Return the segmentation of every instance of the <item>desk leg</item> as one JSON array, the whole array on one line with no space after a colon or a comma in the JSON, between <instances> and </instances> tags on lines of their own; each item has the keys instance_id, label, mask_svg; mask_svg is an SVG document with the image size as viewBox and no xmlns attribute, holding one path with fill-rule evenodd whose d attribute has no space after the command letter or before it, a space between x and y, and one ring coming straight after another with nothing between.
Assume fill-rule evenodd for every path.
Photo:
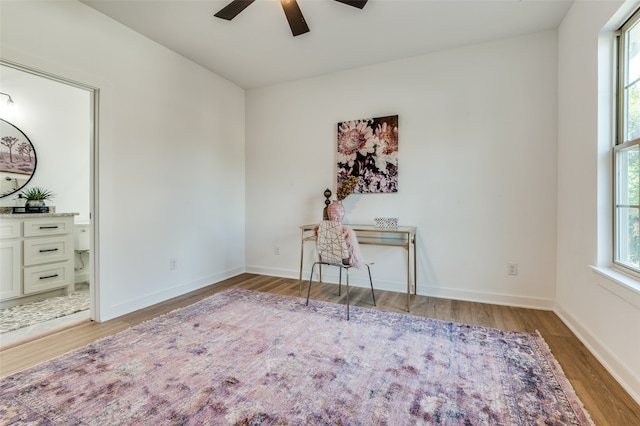
<instances>
[{"instance_id":1,"label":"desk leg","mask_svg":"<svg viewBox=\"0 0 640 426\"><path fill-rule=\"evenodd\" d=\"M411 253L413 250L413 294L417 296L417 270L416 239L409 236L407 247L406 245L407 251L407 311L410 312L410 306L411 284Z\"/></svg>"},{"instance_id":2,"label":"desk leg","mask_svg":"<svg viewBox=\"0 0 640 426\"><path fill-rule=\"evenodd\" d=\"M410 282L411 274L411 265L410 267L411 260L410 245L408 245L407 248L407 311L410 312L410 306L411 284L411 280Z\"/></svg>"},{"instance_id":3,"label":"desk leg","mask_svg":"<svg viewBox=\"0 0 640 426\"><path fill-rule=\"evenodd\" d=\"M416 239L414 235L413 242L413 254L414 274L414 295L417 295L417 259L416 248L417 250L416 243Z\"/></svg>"},{"instance_id":4,"label":"desk leg","mask_svg":"<svg viewBox=\"0 0 640 426\"><path fill-rule=\"evenodd\" d=\"M300 261L299 282L299 295L301 295L302 289L302 273L303 269L304 243L304 236L305 232L306 231L302 230L301 243L301 251Z\"/></svg>"}]
</instances>

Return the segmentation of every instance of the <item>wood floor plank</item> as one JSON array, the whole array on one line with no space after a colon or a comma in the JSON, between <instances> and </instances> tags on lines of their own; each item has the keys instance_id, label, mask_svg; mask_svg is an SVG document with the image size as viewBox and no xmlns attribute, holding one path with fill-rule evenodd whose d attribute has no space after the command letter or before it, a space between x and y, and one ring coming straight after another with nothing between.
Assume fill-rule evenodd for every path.
<instances>
[{"instance_id":1,"label":"wood floor plank","mask_svg":"<svg viewBox=\"0 0 640 426\"><path fill-rule=\"evenodd\" d=\"M457 301L423 296L412 296L412 315L522 332L540 332L596 424L605 426L640 425L640 406L633 400L560 319L553 312L487 304ZM248 274L241 275L119 318L101 323L88 322L12 347L0 350L0 378L37 364L175 309L191 304L232 287L306 298L309 281L302 282L302 296L299 295L300 280ZM376 290L377 307L372 306L371 290L367 288L351 287L350 305L406 314L406 293ZM346 304L346 288L342 287L342 296L338 295L338 285L314 282L311 291L311 299Z\"/></svg>"},{"instance_id":2,"label":"wood floor plank","mask_svg":"<svg viewBox=\"0 0 640 426\"><path fill-rule=\"evenodd\" d=\"M493 310L491 306L492 305L480 303L469 303L471 308L472 316L470 323L486 327L496 328L496 323L492 315Z\"/></svg>"}]
</instances>

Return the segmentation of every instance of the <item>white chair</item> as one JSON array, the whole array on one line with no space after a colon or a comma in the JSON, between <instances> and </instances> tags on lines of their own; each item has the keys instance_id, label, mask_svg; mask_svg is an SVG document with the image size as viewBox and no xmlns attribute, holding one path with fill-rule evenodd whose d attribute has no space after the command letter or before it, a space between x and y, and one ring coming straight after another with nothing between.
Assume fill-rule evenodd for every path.
<instances>
[{"instance_id":1,"label":"white chair","mask_svg":"<svg viewBox=\"0 0 640 426\"><path fill-rule=\"evenodd\" d=\"M348 245L343 233L342 225L338 222L324 220L319 224L317 234L317 251L320 259L312 265L306 304L308 306L313 274L316 265L326 265L340 267L339 284L339 295L341 295L341 290L342 270L346 270L347 302L347 320L349 320L349 269L355 266L350 261ZM370 264L365 264L368 270L369 279L373 298L373 305L376 306L375 295L372 282ZM358 244L356 240L350 244Z\"/></svg>"}]
</instances>

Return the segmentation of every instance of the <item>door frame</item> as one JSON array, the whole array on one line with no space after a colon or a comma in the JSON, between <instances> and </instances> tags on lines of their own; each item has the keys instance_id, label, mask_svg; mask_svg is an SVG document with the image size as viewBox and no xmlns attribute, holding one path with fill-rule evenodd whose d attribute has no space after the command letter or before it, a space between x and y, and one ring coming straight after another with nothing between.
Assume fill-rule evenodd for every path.
<instances>
[{"instance_id":1,"label":"door frame","mask_svg":"<svg viewBox=\"0 0 640 426\"><path fill-rule=\"evenodd\" d=\"M0 65L8 67L57 82L75 87L90 92L90 141L90 193L89 197L90 201L90 242L89 261L90 269L89 273L90 279L90 319L99 321L100 315L99 251L99 225L99 199L98 195L99 181L98 165L99 143L99 120L100 88L60 76L0 58Z\"/></svg>"}]
</instances>

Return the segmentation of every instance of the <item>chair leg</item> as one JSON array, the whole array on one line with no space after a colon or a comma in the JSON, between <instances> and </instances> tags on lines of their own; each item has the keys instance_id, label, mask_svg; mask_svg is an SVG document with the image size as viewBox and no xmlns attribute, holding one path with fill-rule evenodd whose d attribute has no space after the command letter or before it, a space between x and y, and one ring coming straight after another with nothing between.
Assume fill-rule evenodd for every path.
<instances>
[{"instance_id":1,"label":"chair leg","mask_svg":"<svg viewBox=\"0 0 640 426\"><path fill-rule=\"evenodd\" d=\"M312 266L311 275L310 275L308 291L306 303L306 306L308 306L310 294L310 292L312 280L314 269L317 263L314 263Z\"/></svg>"},{"instance_id":2,"label":"chair leg","mask_svg":"<svg viewBox=\"0 0 640 426\"><path fill-rule=\"evenodd\" d=\"M347 314L347 320L351 319L350 318L350 309L349 288L349 269L340 267L339 290L341 286L342 269L346 269L346 284L347 298L346 302ZM321 264L320 262L315 262L312 266L309 282L308 292L307 293L306 306L308 306L309 301L310 297L310 293L312 282L313 273L315 269L315 266ZM371 274L369 269L370 283L371 281L372 292L374 300L374 306L375 304L375 295L373 292L373 287L371 279ZM340 289L339 292L340 295Z\"/></svg>"},{"instance_id":3,"label":"chair leg","mask_svg":"<svg viewBox=\"0 0 640 426\"><path fill-rule=\"evenodd\" d=\"M349 269L346 269L346 278L347 296L347 320L349 320ZM343 269L341 268L340 268L341 270Z\"/></svg>"},{"instance_id":4,"label":"chair leg","mask_svg":"<svg viewBox=\"0 0 640 426\"><path fill-rule=\"evenodd\" d=\"M367 263L366 267L367 266L369 277L370 283L373 299L373 305L376 306L375 294L372 282L372 278L370 268L370 267Z\"/></svg>"},{"instance_id":5,"label":"chair leg","mask_svg":"<svg viewBox=\"0 0 640 426\"><path fill-rule=\"evenodd\" d=\"M342 269L340 266L339 271L339 296L341 296L341 283L342 273Z\"/></svg>"}]
</instances>

